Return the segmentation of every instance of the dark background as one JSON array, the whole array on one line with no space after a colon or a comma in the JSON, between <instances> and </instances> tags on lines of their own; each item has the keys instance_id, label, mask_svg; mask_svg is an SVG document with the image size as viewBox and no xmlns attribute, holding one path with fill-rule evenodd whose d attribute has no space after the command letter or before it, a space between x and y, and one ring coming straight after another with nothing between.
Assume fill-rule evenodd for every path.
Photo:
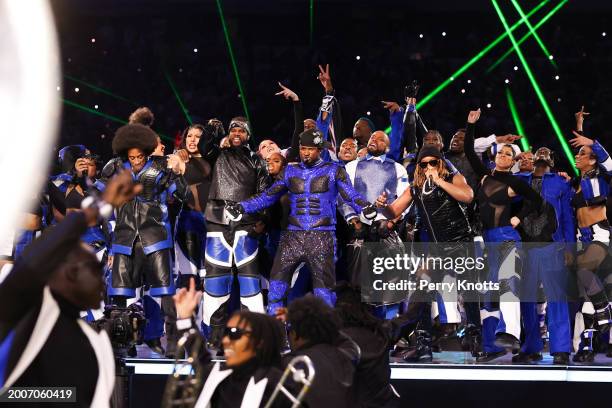
<instances>
[{"instance_id":1,"label":"dark background","mask_svg":"<svg viewBox=\"0 0 612 408\"><path fill-rule=\"evenodd\" d=\"M275 95L278 80L293 89L303 101L306 117L315 117L323 91L317 78L317 64L330 63L333 83L342 108L345 136L350 135L354 121L369 112L378 129L389 127L388 112L382 108L380 100L401 100L403 85L416 78L421 82L421 97L427 94L504 31L490 1L409 1L315 0L312 43L310 39L310 0L221 0L251 119L256 142L269 137L286 147L293 128L291 104ZM164 136L169 150L175 136L188 122L163 72L167 72L195 123L217 116L226 124L232 116L244 114L215 0L103 0L99 1L57 0L52 2L57 24L64 76L60 85L63 98L97 111L125 120L138 105L150 106L156 117L153 128ZM550 63L532 37L522 44L522 49L564 134L570 139L575 113L584 104L590 115L585 126L586 134L607 142L612 133L606 122L612 113L612 27L607 23L612 15L612 1L582 1L572 0L537 31L558 65L558 71ZM517 133L506 100L504 79L508 78L529 142L536 148L545 144L563 155L557 138L515 53L488 75L485 70L512 45L507 38L420 110L428 127L439 129L448 142L454 131L464 125L468 110L478 107L483 109L478 135ZM106 159L110 157L112 135L120 123L64 104L59 146L81 142ZM498 0L510 26L520 18L510 1ZM560 1L552 0L530 19L534 25ZM127 99L118 99L92 89L69 78L77 78ZM540 1L518 0L526 14ZM518 39L528 30L523 26L513 32Z\"/></svg>"}]
</instances>

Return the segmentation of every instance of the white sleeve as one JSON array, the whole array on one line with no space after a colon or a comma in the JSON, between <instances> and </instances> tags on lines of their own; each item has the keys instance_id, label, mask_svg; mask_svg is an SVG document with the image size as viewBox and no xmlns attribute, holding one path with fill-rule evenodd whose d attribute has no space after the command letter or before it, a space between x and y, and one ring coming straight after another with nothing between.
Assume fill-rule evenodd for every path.
<instances>
[{"instance_id":1,"label":"white sleeve","mask_svg":"<svg viewBox=\"0 0 612 408\"><path fill-rule=\"evenodd\" d=\"M492 135L482 138L478 138L474 140L474 148L475 152L479 155L486 151L490 146L496 143L496 136L497 135L493 134Z\"/></svg>"}]
</instances>

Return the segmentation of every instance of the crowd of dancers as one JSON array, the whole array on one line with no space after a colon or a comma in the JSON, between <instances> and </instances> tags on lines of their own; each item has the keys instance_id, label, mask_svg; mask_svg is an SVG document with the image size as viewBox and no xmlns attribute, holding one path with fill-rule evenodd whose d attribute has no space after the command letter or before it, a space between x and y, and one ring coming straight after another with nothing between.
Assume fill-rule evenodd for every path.
<instances>
[{"instance_id":1,"label":"crowd of dancers","mask_svg":"<svg viewBox=\"0 0 612 408\"><path fill-rule=\"evenodd\" d=\"M486 260L486 271L418 271L418 278L438 282L454 281L460 275L476 282L485 280L500 283L498 293L460 292L453 298L427 290L406 294L404 298L363 303L377 319L400 322L399 333L388 347L395 356L406 361L430 361L440 339L457 337L478 361L491 361L513 351L513 362L523 363L541 360L546 341L555 364L568 364L572 353L574 362L591 362L612 340L608 335L612 317L612 259L607 208L609 203L612 160L598 140L583 134L584 108L576 114L576 127L569 143L577 150L574 162L579 175L571 179L572 169L557 168L553 151L547 146L524 152L515 144L520 135L476 137L480 110L469 111L465 124L459 124L447 150L441 133L428 128L416 108L418 86L409 87L403 103L383 102L390 113L391 134L379 130L366 116L356 120L351 135L339 134L337 125L341 96L335 94L328 67L318 67L324 94L317 118L304 118L299 95L281 84L278 95L293 103L295 124L290 146L281 147L272 138L261 141L255 150L251 127L246 117L236 116L226 126L217 119L187 126L176 149L166 156L160 138L151 128L155 115L147 108L138 108L116 132L111 145L116 156L105 164L84 145L65 146L58 153L62 173L51 176L35 210L26 215L24 225L4 254L0 280L39 233L103 194L110 179L127 169L141 188L137 196L116 208L108 221L93 220L81 238L106 266L106 298L103 304L86 312L89 321L100 318L105 305L141 302L148 317L144 341L156 352L174 357L177 336L177 309L172 298L178 288L194 287L204 293L194 310L196 323L212 347L221 348L227 338L226 327L234 309L282 316L291 302L309 292L332 308L339 302L337 284L343 281L357 289L371 271L367 270L368 242L406 250L412 242L430 243L430 251L461 257L480 251ZM167 336L166 348L162 347L161 337Z\"/></svg>"}]
</instances>

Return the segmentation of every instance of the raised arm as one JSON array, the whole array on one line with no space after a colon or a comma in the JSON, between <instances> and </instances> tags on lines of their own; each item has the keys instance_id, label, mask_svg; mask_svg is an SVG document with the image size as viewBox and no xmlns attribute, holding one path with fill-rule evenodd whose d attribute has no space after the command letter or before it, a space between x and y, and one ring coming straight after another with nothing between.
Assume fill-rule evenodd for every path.
<instances>
[{"instance_id":1,"label":"raised arm","mask_svg":"<svg viewBox=\"0 0 612 408\"><path fill-rule=\"evenodd\" d=\"M464 146L464 150L467 158L473 170L481 177L490 174L489 170L478 157L474 149L475 125L480 116L480 108L476 111L470 111L468 115Z\"/></svg>"},{"instance_id":2,"label":"raised arm","mask_svg":"<svg viewBox=\"0 0 612 408\"><path fill-rule=\"evenodd\" d=\"M283 96L284 98L293 102L294 112L294 130L291 141L291 144L285 158L290 162L297 161L299 158L299 136L304 130L304 121L302 104L297 94L290 89L278 82L278 85L281 87L281 91L276 93L275 95Z\"/></svg>"}]
</instances>

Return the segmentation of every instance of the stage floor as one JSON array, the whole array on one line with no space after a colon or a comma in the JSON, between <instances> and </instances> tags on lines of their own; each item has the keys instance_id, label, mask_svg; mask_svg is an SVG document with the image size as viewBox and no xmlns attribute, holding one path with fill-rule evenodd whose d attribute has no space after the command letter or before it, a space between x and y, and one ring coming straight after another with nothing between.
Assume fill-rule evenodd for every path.
<instances>
[{"instance_id":1,"label":"stage floor","mask_svg":"<svg viewBox=\"0 0 612 408\"><path fill-rule=\"evenodd\" d=\"M542 361L530 364L514 364L510 361L513 355L509 353L488 363L477 363L470 353L458 351L444 351L439 353L434 353L434 360L430 363L406 363L399 359L391 358L391 380L447 380L468 381L472 380L481 381L536 381L567 382L607 382L612 383L612 359L606 357L603 353L598 354L594 363L584 364L579 364L571 362L569 366L552 365L552 356L544 352ZM163 358L150 350L145 346L138 346L138 357L125 359L127 367L134 367L134 375L168 375L172 373L174 366L174 360ZM180 371L186 374L190 367L183 367Z\"/></svg>"}]
</instances>

